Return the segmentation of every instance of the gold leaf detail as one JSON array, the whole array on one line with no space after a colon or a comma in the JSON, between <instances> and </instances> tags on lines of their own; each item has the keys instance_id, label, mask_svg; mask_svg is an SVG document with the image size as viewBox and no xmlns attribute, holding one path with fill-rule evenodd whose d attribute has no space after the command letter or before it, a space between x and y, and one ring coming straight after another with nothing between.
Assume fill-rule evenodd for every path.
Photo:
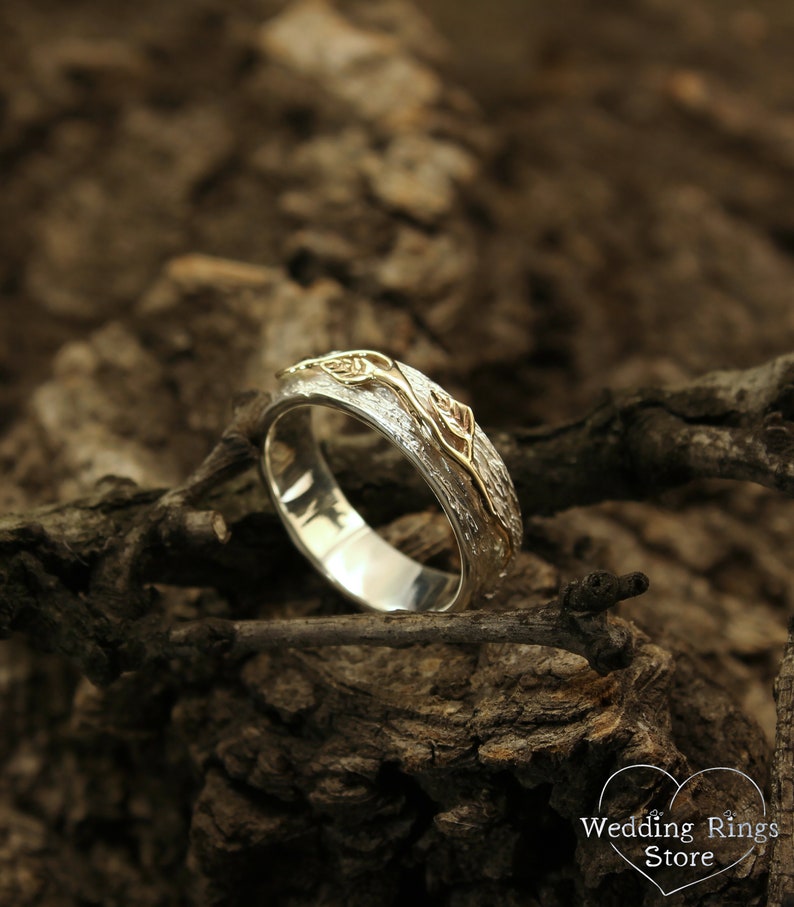
<instances>
[{"instance_id":1,"label":"gold leaf detail","mask_svg":"<svg viewBox=\"0 0 794 907\"><path fill-rule=\"evenodd\" d=\"M445 392L433 389L430 396L431 408L430 414L436 423L446 444L457 452L467 461L471 460L473 450L475 422L471 408L453 398Z\"/></svg>"},{"instance_id":2,"label":"gold leaf detail","mask_svg":"<svg viewBox=\"0 0 794 907\"><path fill-rule=\"evenodd\" d=\"M349 355L323 361L319 364L322 370L344 384L356 384L363 383L372 379L376 376L380 368L366 356L354 355Z\"/></svg>"},{"instance_id":3,"label":"gold leaf detail","mask_svg":"<svg viewBox=\"0 0 794 907\"><path fill-rule=\"evenodd\" d=\"M319 368L342 383L349 384L362 383L382 376L382 372L387 372L394 368L394 361L383 354L369 350L355 350L344 352L337 351L325 356L302 360L293 366L277 373L277 377L282 378L308 369Z\"/></svg>"},{"instance_id":4,"label":"gold leaf detail","mask_svg":"<svg viewBox=\"0 0 794 907\"><path fill-rule=\"evenodd\" d=\"M466 470L490 512L498 521L508 546L512 549L509 526L497 508L485 480L474 463L475 423L472 409L453 398L439 387L432 388L426 402L420 400L410 382L395 361L382 353L370 350L353 350L343 352L335 351L325 356L303 360L277 374L281 378L306 370L318 368L342 384L355 385L377 382L394 392L418 422L431 430L441 450L447 453Z\"/></svg>"}]
</instances>

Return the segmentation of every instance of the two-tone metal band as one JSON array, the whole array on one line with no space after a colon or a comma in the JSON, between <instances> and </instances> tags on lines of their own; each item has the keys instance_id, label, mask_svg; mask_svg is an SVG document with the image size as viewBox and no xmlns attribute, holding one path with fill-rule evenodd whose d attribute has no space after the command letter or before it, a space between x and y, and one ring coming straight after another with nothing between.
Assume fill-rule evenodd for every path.
<instances>
[{"instance_id":1,"label":"two-tone metal band","mask_svg":"<svg viewBox=\"0 0 794 907\"><path fill-rule=\"evenodd\" d=\"M521 544L522 526L516 494L502 459L476 423L470 408L454 399L419 371L372 350L353 350L305 360L279 373L280 386L265 414L265 439L260 468L277 508L295 544L336 587L362 607L383 611L446 611L466 607L469 602L493 591ZM321 453L312 430L311 409L318 406L342 410L388 438L418 470L438 500L452 526L460 554L460 575L421 565L395 549L376 533L346 499Z\"/></svg>"}]
</instances>

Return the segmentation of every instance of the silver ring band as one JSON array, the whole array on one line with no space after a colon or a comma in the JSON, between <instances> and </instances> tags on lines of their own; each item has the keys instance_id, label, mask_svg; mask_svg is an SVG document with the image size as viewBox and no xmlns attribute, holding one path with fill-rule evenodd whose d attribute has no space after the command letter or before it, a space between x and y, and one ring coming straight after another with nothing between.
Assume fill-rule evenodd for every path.
<instances>
[{"instance_id":1,"label":"silver ring band","mask_svg":"<svg viewBox=\"0 0 794 907\"><path fill-rule=\"evenodd\" d=\"M305 360L279 373L280 385L264 415L264 441L261 463L262 476L294 543L332 584L361 607L381 611L454 611L493 591L521 544L522 526L517 497L503 461L475 421L471 411L420 372L375 351L355 350ZM461 568L459 575L422 565L393 548L370 527L347 500L324 459L312 431L311 409L319 406L340 410L358 419L390 440L422 475L449 519L459 548Z\"/></svg>"}]
</instances>

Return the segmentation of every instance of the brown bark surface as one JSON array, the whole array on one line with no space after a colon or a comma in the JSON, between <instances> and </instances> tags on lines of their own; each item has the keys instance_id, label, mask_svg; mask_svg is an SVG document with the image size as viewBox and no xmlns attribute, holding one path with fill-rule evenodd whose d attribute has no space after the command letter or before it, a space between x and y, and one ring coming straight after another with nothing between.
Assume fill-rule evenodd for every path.
<instances>
[{"instance_id":1,"label":"brown bark surface","mask_svg":"<svg viewBox=\"0 0 794 907\"><path fill-rule=\"evenodd\" d=\"M653 763L680 778L718 764L742 769L766 788L785 827L791 829L791 650L778 683L779 727L773 694L792 608L794 569L794 187L793 15L783 0L745 5L728 0L639 0L626 4L350 0L7 3L0 6L0 423L0 694L0 906L29 907L252 905L601 905L670 903L613 853L585 842L578 817L591 814L607 776L622 765ZM514 575L450 643L428 635L399 647L269 642L238 636L239 622L292 619L330 619L332 643L369 625L332 621L350 610L293 551L253 471L260 411L276 370L310 354L355 347L380 349L425 371L474 407L515 476L527 533ZM410 471L388 448L331 430L328 452L349 494L395 543L420 556L451 557L449 538ZM790 898L790 839L675 897L688 905L764 904ZM572 617L590 576L615 578L638 571L650 577L650 592L611 595L611 612ZM527 626L555 647L527 644Z\"/></svg>"}]
</instances>

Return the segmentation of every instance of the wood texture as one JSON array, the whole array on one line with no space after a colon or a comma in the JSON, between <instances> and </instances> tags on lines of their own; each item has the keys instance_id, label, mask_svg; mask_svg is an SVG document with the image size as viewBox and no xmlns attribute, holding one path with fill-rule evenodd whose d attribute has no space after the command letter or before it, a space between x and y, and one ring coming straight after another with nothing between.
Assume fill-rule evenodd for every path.
<instances>
[{"instance_id":1,"label":"wood texture","mask_svg":"<svg viewBox=\"0 0 794 907\"><path fill-rule=\"evenodd\" d=\"M588 846L579 827L615 766L648 761L677 775L722 763L767 781L777 714L771 693L794 604L792 482L794 233L791 20L785 0L765 0L748 9L718 0L628 4L496 2L317 0L34 5L11 0L0 7L0 203L0 422L0 574L0 861L0 903L20 907L274 905L654 905L663 899L613 853ZM379 349L432 375L488 427L516 480L526 519L525 551L498 595L461 623L460 642L427 641L405 646L282 646L254 653L228 646L230 631L319 627L337 641L362 624L291 548L252 468L260 438L257 421L276 370L309 355L360 347ZM448 535L411 471L390 449L328 424L328 455L358 507L411 555L454 562ZM706 907L759 904L786 888L786 841L733 872L686 890L679 901ZM576 634L539 637L555 647L467 635L480 624L497 637L506 622L545 631L564 615L586 628L586 643L617 632L633 656L602 676L569 647ZM648 595L581 615L582 576L648 575ZM779 683L778 756L769 788L786 812L787 660ZM183 630L200 645L172 647Z\"/></svg>"},{"instance_id":2,"label":"wood texture","mask_svg":"<svg viewBox=\"0 0 794 907\"><path fill-rule=\"evenodd\" d=\"M777 703L778 720L772 771L772 781L773 813L779 824L779 837L773 842L767 907L790 907L794 902L794 739L794 650L792 646L792 633L794 627L790 626L789 639L783 657L775 691Z\"/></svg>"}]
</instances>

